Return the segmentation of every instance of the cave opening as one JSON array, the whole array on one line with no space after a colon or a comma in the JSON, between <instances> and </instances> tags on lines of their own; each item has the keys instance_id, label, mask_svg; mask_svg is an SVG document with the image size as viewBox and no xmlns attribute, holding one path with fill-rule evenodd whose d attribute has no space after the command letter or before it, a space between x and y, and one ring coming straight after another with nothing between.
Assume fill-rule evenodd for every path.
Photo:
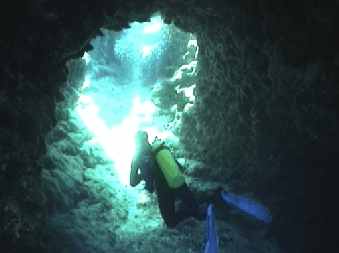
<instances>
[{"instance_id":1,"label":"cave opening","mask_svg":"<svg viewBox=\"0 0 339 253\"><path fill-rule=\"evenodd\" d=\"M50 202L49 238L52 250L66 248L57 244L61 237L67 237L71 241L66 246L67 250L106 252L113 247L118 249L130 247L131 242L135 241L131 246L136 248L129 252L135 252L142 237L152 231L161 229L163 222L159 213L156 196L148 194L144 189L144 182L132 188L129 181L132 158L135 151L134 135L140 129L148 131L150 144L156 140L165 141L175 151L180 142L178 134L180 127L182 114L192 109L195 101L194 90L196 81L199 49L197 39L193 34L184 32L172 24L165 24L159 14L153 14L148 22L140 23L136 22L130 23L129 27L119 32L101 29L101 35L91 41L92 50L88 51L79 59L70 60L67 65L69 70L67 87L63 91L66 99L57 106L57 110L67 114L47 137L48 149L46 160L50 161L53 165L43 171L44 186ZM55 177L60 177L61 185L54 189ZM65 131L66 136L56 137L59 131ZM80 242L82 236L88 239L86 243ZM98 238L90 238L94 230ZM151 246L150 243L144 247L147 252ZM81 153L69 150L77 148ZM156 236L148 240L159 240Z\"/></svg>"},{"instance_id":2,"label":"cave opening","mask_svg":"<svg viewBox=\"0 0 339 253\"><path fill-rule=\"evenodd\" d=\"M151 17L149 22L140 23L136 22L131 23L130 27L120 32L114 32L102 29L103 37L92 40L93 50L85 53L82 59L85 61L85 74L84 81L80 89L80 96L75 110L83 122L95 137L94 141L98 142L103 148L105 152L115 163L115 167L119 175L119 179L123 185L129 185L129 169L134 151L134 135L138 129L146 130L149 134L149 141L153 142L155 138L176 140L174 125L170 123L174 120L163 110L172 110L178 119L177 101L180 96L186 99L185 103L186 109L193 105L194 100L192 80L183 84L177 81L182 79L183 71L191 71L186 76L195 74L197 62L198 49L197 42L193 35L181 31L173 25L164 24L160 15L156 14ZM171 93L173 101L169 101L171 108L160 99ZM171 86L165 90L164 85Z\"/></svg>"},{"instance_id":3,"label":"cave opening","mask_svg":"<svg viewBox=\"0 0 339 253\"><path fill-rule=\"evenodd\" d=\"M320 177L335 164L338 120L336 108L338 103L338 36L333 32L338 25L337 1L316 6L312 4L286 4L269 1L145 1L83 1L74 4L67 1L31 0L9 8L4 7L2 37L0 42L2 59L0 94L1 130L0 187L0 245L10 252L201 252L206 223L189 220L173 230L162 227L156 200L142 193L142 189L126 187L127 175L128 160L133 151L129 129L130 124L146 129L153 126L151 136L165 134L177 158L184 166L188 185L199 198L218 185L232 193L254 199L268 207L272 214L272 223L268 226L259 226L247 215L228 205L220 212L217 221L221 252L279 252L280 247L287 252L304 252L304 225L313 228L322 221L318 219L321 207L314 206L314 202L322 198L319 192L306 199L305 185L318 185ZM132 50L139 60L127 54L129 45L126 41L120 44L120 53L115 53L114 48L127 32L133 21L143 22L150 21L153 11L160 11L166 23L195 34L188 38L175 32L171 39L187 41L171 48L155 46L160 41L155 37L164 27L158 23L146 29L135 23L134 29L141 31L134 41L141 47ZM173 51L160 61L156 61L159 52ZM305 184L305 171L311 172L312 184ZM314 240L319 248L324 247L318 240ZM168 65L180 59L181 63ZM122 64L123 57L129 64ZM113 36L105 36L121 30Z\"/></svg>"}]
</instances>

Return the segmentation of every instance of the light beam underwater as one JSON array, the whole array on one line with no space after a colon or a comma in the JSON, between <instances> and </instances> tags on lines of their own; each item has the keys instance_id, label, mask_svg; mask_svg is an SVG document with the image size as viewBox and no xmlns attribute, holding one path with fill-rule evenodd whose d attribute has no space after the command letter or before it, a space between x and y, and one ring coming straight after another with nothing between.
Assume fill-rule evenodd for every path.
<instances>
[{"instance_id":1,"label":"light beam underwater","mask_svg":"<svg viewBox=\"0 0 339 253\"><path fill-rule=\"evenodd\" d=\"M94 134L95 141L99 143L103 148L108 156L114 161L116 169L119 175L119 179L123 185L129 185L129 179L130 165L135 151L134 136L137 131L144 125L149 125L153 119L153 114L156 109L153 103L146 101L142 102L138 96L134 97L133 104L131 111L121 123L120 125L117 125L110 128L105 123L98 115L99 110L100 110L91 97L87 95L81 95L76 110L81 119L89 130ZM162 133L158 129L150 127L147 129L152 132L150 136L154 136L154 133Z\"/></svg>"}]
</instances>

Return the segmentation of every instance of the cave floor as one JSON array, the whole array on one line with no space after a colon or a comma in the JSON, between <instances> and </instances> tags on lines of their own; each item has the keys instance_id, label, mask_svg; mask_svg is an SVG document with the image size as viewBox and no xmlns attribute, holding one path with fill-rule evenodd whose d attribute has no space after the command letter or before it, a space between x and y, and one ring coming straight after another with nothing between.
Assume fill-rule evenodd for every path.
<instances>
[{"instance_id":1,"label":"cave floor","mask_svg":"<svg viewBox=\"0 0 339 253\"><path fill-rule=\"evenodd\" d=\"M146 203L138 204L129 207L129 212L128 219L116 231L117 239L113 249L117 251L130 252L174 252L178 253L187 252L203 252L204 248L206 231L206 221L198 221L192 218L186 220L181 223L174 229L168 229L163 222L157 207L156 196L153 195ZM240 224L224 220L216 219L219 239L219 252L282 252L278 247L275 242L265 237L267 231L261 227L244 227Z\"/></svg>"},{"instance_id":2,"label":"cave floor","mask_svg":"<svg viewBox=\"0 0 339 253\"><path fill-rule=\"evenodd\" d=\"M143 252L147 253L158 252L166 253L203 252L206 230L206 221L198 221L192 218L185 220L174 229L168 229L162 221L158 208L155 194L147 195L141 187L133 188L126 186L116 189L117 185L110 169L111 163L107 163L107 166L101 165L91 170L91 174L87 173L87 183L94 191L119 193L118 200L115 196L111 205L105 201L93 198L81 201L76 208L55 216L50 221L57 229L60 241L60 234L66 243L63 252L103 252ZM220 252L281 252L275 241L265 236L267 231L261 227L244 227L243 224L232 221L233 217L216 220L218 232ZM94 184L99 182L99 178L106 178L106 182ZM112 198L112 194L107 197ZM101 186L105 185L106 189Z\"/></svg>"}]
</instances>

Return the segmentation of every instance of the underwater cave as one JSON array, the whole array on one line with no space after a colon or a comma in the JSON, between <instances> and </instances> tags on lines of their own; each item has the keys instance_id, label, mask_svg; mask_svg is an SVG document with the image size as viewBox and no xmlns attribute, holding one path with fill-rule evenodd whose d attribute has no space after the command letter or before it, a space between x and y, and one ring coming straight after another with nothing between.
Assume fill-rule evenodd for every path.
<instances>
[{"instance_id":1,"label":"underwater cave","mask_svg":"<svg viewBox=\"0 0 339 253\"><path fill-rule=\"evenodd\" d=\"M339 117L338 113L339 89L339 38L335 29L339 24L337 0L318 5L310 1L297 4L291 1L174 0L126 1L111 0L71 2L63 0L27 0L9 2L0 10L2 18L0 96L0 252L37 252L87 253L130 252L212 253L221 252L316 252L323 248L319 234L310 232L323 224L320 213L321 205L314 204L322 198L319 182L336 165ZM136 187L132 181L133 163L141 151L135 139L141 129L148 133L147 140L152 148L161 142L166 152L152 150L151 160L171 189L160 198L159 184L154 183L155 191L149 189L147 175L135 174L143 180ZM172 226L166 220L162 205L172 203L171 194L186 197L173 203L178 210L194 199L198 203L184 219ZM182 181L177 189L168 180L166 166L174 170Z\"/></svg>"}]
</instances>

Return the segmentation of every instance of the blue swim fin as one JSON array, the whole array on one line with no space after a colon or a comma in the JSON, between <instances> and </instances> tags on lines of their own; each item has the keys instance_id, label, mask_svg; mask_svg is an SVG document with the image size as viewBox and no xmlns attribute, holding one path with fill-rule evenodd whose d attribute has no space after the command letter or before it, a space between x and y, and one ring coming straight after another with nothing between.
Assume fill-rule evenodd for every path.
<instances>
[{"instance_id":1,"label":"blue swim fin","mask_svg":"<svg viewBox=\"0 0 339 253\"><path fill-rule=\"evenodd\" d=\"M217 231L215 223L215 218L212 204L209 204L208 208L207 209L207 215L206 219L207 225L207 239L204 251L204 253L218 253L218 238Z\"/></svg>"},{"instance_id":2,"label":"blue swim fin","mask_svg":"<svg viewBox=\"0 0 339 253\"><path fill-rule=\"evenodd\" d=\"M221 196L223 201L226 203L238 208L244 212L264 222L265 223L271 223L272 221L272 217L270 212L266 207L259 203L255 202L255 201L248 198L224 191L225 192L221 192Z\"/></svg>"}]
</instances>

